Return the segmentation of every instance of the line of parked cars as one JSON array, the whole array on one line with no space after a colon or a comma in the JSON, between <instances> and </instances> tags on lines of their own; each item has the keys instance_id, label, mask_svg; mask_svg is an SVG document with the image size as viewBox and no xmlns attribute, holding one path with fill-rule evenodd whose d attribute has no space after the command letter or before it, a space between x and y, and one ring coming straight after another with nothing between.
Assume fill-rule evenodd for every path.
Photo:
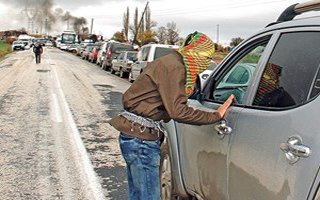
<instances>
[{"instance_id":1,"label":"line of parked cars","mask_svg":"<svg viewBox=\"0 0 320 200\"><path fill-rule=\"evenodd\" d=\"M133 45L129 44L121 43L116 41L110 40L112 41L95 43L89 42L84 42L78 45L75 50L71 51L84 60L88 60L90 62L95 63L99 66L104 70L109 71L113 74L119 75L122 78L128 78L131 83L140 75L147 63L151 62L155 59L168 54L178 49L179 46L174 45L154 44L149 44L142 46L139 50L135 49Z\"/></svg>"}]
</instances>

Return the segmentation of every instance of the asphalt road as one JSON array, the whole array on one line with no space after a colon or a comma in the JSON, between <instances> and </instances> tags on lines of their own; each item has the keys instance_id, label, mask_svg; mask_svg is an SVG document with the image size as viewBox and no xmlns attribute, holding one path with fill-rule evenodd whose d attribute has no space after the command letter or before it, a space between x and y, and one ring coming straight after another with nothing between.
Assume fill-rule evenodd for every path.
<instances>
[{"instance_id":1,"label":"asphalt road","mask_svg":"<svg viewBox=\"0 0 320 200\"><path fill-rule=\"evenodd\" d=\"M114 199L124 200L128 199L127 194L126 170L124 162L121 156L117 141L118 133L107 123L107 119L122 111L121 100L122 93L130 86L129 82L102 70L97 66L81 59L71 54L52 47L44 48L41 64L36 64L31 50L13 52L0 63L0 192L2 200L21 199Z\"/></svg>"}]
</instances>

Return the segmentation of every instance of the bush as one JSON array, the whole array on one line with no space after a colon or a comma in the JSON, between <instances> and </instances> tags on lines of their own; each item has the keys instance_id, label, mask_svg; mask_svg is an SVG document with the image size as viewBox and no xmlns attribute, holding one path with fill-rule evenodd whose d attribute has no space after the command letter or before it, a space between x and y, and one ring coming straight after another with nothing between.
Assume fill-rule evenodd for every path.
<instances>
[{"instance_id":1,"label":"bush","mask_svg":"<svg viewBox=\"0 0 320 200\"><path fill-rule=\"evenodd\" d=\"M12 44L15 40L16 42L16 38L12 37L7 37L9 38L6 38L5 42L9 44Z\"/></svg>"}]
</instances>

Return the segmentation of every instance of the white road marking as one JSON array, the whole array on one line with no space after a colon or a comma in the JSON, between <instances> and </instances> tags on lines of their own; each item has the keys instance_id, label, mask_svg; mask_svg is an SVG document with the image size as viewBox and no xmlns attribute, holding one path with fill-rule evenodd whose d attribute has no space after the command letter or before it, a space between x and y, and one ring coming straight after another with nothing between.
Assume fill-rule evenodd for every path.
<instances>
[{"instance_id":1,"label":"white road marking","mask_svg":"<svg viewBox=\"0 0 320 200\"><path fill-rule=\"evenodd\" d=\"M54 66L50 66L53 73L53 77L54 81L53 81L56 87L55 88L57 91L57 103L60 99L61 105L61 109L66 123L66 127L69 129L68 134L70 133L71 141L73 141L76 157L77 158L83 174L84 176L81 175L83 181L84 181L89 199L98 200L104 200L105 198L102 188L101 184L99 182L88 155L82 140L81 139L79 131L74 120L69 106L64 95L59 78Z\"/></svg>"},{"instance_id":2,"label":"white road marking","mask_svg":"<svg viewBox=\"0 0 320 200\"><path fill-rule=\"evenodd\" d=\"M54 122L60 123L63 122L61 113L59 104L57 95L51 91L52 101L52 109L53 109L51 113L52 113L51 118Z\"/></svg>"}]
</instances>

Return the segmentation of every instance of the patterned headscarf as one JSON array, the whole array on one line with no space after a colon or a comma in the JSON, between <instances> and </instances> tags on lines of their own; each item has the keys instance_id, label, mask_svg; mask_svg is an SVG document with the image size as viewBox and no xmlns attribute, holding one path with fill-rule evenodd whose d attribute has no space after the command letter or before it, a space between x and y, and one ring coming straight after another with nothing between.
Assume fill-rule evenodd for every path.
<instances>
[{"instance_id":1,"label":"patterned headscarf","mask_svg":"<svg viewBox=\"0 0 320 200\"><path fill-rule=\"evenodd\" d=\"M187 76L186 77L186 82L185 89L188 96L192 94L194 89L194 85L196 80L196 76L208 68L211 60L214 54L214 43L209 37L202 33L196 32L189 35L184 43L178 50L178 51L182 56L185 64Z\"/></svg>"}]
</instances>

